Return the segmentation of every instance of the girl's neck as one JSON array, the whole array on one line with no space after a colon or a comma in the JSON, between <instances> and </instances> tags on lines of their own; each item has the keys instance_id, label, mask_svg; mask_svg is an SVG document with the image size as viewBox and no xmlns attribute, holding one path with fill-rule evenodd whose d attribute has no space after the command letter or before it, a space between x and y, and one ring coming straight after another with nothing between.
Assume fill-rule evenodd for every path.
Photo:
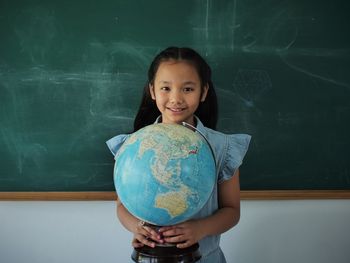
<instances>
[{"instance_id":1,"label":"girl's neck","mask_svg":"<svg viewBox=\"0 0 350 263\"><path fill-rule=\"evenodd\" d=\"M193 129L189 127L192 126L195 128L197 127L197 120L196 116L193 116L193 123L190 123L184 122L190 125L185 127L192 129L190 130L194 130ZM158 121L156 122L160 123L163 123L162 116L159 116ZM176 124L183 125L183 122L179 123Z\"/></svg>"}]
</instances>

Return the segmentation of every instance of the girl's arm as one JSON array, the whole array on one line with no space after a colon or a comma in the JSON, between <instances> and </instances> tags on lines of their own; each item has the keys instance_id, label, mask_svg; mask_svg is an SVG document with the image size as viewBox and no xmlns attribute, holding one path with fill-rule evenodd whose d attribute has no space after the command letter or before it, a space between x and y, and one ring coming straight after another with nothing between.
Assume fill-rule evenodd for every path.
<instances>
[{"instance_id":1,"label":"girl's arm","mask_svg":"<svg viewBox=\"0 0 350 263\"><path fill-rule=\"evenodd\" d=\"M237 170L233 177L228 180L221 183L218 187L219 209L212 215L201 219L188 221L174 226L161 228L160 231L163 234L165 242L174 243L178 243L176 247L185 248L190 246L206 236L220 234L228 230L237 224L240 218L240 193L239 174L239 170Z\"/></svg>"},{"instance_id":2,"label":"girl's arm","mask_svg":"<svg viewBox=\"0 0 350 263\"><path fill-rule=\"evenodd\" d=\"M230 179L219 184L218 194L219 200L219 209L211 218L203 219L202 225L207 229L206 234L209 235L221 234L221 233L225 232L233 227L239 222L240 216L240 192L239 173L238 169Z\"/></svg>"},{"instance_id":3,"label":"girl's arm","mask_svg":"<svg viewBox=\"0 0 350 263\"><path fill-rule=\"evenodd\" d=\"M117 198L117 215L120 221L125 228L131 232L135 234L132 243L133 247L141 247L145 245L152 247L154 247L156 242L162 243L163 241L158 233L148 226L140 224L141 221L128 212L128 211Z\"/></svg>"}]
</instances>

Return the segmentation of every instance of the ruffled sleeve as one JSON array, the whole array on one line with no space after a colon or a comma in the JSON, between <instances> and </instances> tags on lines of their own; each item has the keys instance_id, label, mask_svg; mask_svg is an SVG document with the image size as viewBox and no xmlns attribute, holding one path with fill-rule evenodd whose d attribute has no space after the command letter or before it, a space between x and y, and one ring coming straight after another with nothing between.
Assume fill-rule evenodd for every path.
<instances>
[{"instance_id":1,"label":"ruffled sleeve","mask_svg":"<svg viewBox=\"0 0 350 263\"><path fill-rule=\"evenodd\" d=\"M124 134L120 134L122 135L118 135L108 140L106 143L112 154L115 156L118 151L122 145L128 137L130 135Z\"/></svg>"},{"instance_id":2,"label":"ruffled sleeve","mask_svg":"<svg viewBox=\"0 0 350 263\"><path fill-rule=\"evenodd\" d=\"M244 157L248 149L251 137L250 135L244 134L235 134L231 135L227 135L226 140L226 144L225 146L223 160L221 164L219 176L218 183L222 183L222 182L231 178L242 163Z\"/></svg>"}]
</instances>

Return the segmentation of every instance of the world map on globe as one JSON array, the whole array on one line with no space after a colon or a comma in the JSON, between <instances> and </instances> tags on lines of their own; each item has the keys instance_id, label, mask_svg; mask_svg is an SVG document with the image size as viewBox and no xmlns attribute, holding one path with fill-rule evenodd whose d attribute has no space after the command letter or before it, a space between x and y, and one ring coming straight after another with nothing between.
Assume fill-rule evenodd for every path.
<instances>
[{"instance_id":1,"label":"world map on globe","mask_svg":"<svg viewBox=\"0 0 350 263\"><path fill-rule=\"evenodd\" d=\"M173 225L185 221L193 217L204 205L212 193L216 178L215 160L210 146L201 134L181 125L175 124L164 124L160 123L147 126L130 135L123 144L115 156L114 177L114 183L118 197L127 210L136 217L151 224L160 226Z\"/></svg>"}]
</instances>

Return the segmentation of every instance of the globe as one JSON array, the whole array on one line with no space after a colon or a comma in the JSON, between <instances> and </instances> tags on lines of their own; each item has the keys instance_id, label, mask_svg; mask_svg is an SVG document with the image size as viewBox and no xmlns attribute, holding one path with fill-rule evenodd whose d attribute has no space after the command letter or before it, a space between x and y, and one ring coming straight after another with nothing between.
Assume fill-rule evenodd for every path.
<instances>
[{"instance_id":1,"label":"globe","mask_svg":"<svg viewBox=\"0 0 350 263\"><path fill-rule=\"evenodd\" d=\"M123 144L115 156L114 179L115 188L121 202L130 213L139 219L153 225L162 226L173 225L190 219L202 208L209 198L213 190L216 179L216 168L212 150L204 137L200 133L178 124L166 124L160 123L147 126L130 135Z\"/></svg>"}]
</instances>

